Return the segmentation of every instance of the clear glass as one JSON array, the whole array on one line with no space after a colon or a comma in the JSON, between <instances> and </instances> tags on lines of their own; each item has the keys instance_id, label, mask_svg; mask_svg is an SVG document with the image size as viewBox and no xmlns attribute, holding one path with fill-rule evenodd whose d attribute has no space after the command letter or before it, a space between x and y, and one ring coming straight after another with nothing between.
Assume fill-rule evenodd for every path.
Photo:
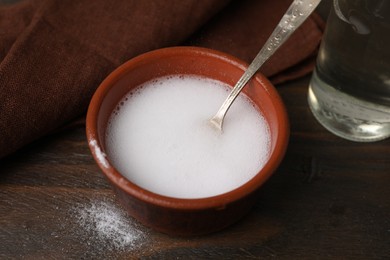
<instances>
[{"instance_id":1,"label":"clear glass","mask_svg":"<svg viewBox=\"0 0 390 260\"><path fill-rule=\"evenodd\" d=\"M334 0L334 4L328 19L326 29L317 60L317 64L310 83L308 98L309 105L316 119L327 129L337 135L349 140L367 142L381 140L390 136L390 0Z\"/></svg>"}]
</instances>

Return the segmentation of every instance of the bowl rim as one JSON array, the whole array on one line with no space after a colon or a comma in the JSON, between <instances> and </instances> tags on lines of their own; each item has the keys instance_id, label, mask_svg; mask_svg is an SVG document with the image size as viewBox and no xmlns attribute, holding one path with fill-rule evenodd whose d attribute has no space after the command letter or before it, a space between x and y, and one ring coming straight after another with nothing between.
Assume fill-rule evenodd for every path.
<instances>
[{"instance_id":1,"label":"bowl rim","mask_svg":"<svg viewBox=\"0 0 390 260\"><path fill-rule=\"evenodd\" d=\"M239 68L243 71L248 67L248 64L231 55L218 51L202 47L184 46L170 47L154 50L140 55L133 58L121 65L109 74L98 87L91 100L88 109L86 119L86 132L88 144L94 159L103 173L114 186L120 189L129 195L139 200L159 207L176 209L177 210L197 210L214 208L223 209L227 205L243 198L251 194L264 184L277 168L282 160L286 151L289 139L289 122L286 110L282 100L275 88L265 76L258 72L253 77L266 91L272 99L276 111L278 115L277 122L279 129L276 139L275 147L266 163L263 167L254 177L244 184L228 192L214 196L202 198L176 198L158 194L143 188L133 183L120 174L109 161L102 149L98 135L97 119L100 108L105 96L115 84L119 80L130 70L138 66L156 59L174 55L175 56L194 54L221 60Z\"/></svg>"}]
</instances>

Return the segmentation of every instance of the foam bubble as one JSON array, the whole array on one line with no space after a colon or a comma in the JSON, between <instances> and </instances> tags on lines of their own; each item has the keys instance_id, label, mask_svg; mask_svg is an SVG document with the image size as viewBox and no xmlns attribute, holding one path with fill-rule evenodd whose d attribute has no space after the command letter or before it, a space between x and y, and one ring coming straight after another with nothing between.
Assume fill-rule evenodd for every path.
<instances>
[{"instance_id":1,"label":"foam bubble","mask_svg":"<svg viewBox=\"0 0 390 260\"><path fill-rule=\"evenodd\" d=\"M264 118L245 95L240 94L227 114L224 124L224 130L222 134L211 127L208 121L215 113L226 97L229 90L228 86L221 82L201 77L180 75L161 78L145 83L140 88L129 94L120 101L121 110L117 113L112 114L108 125L106 143L107 153L114 166L128 179L140 186L153 192L166 196L182 198L197 198L208 197L224 193L234 189L249 181L264 165L268 159L270 147L270 137L268 125Z\"/></svg>"}]
</instances>

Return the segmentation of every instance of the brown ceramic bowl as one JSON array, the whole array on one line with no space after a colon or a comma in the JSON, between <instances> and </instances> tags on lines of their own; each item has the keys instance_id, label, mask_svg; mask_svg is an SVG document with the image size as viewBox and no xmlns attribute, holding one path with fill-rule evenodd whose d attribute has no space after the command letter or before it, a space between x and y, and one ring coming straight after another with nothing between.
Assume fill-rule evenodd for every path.
<instances>
[{"instance_id":1,"label":"brown ceramic bowl","mask_svg":"<svg viewBox=\"0 0 390 260\"><path fill-rule=\"evenodd\" d=\"M256 192L273 173L283 158L288 143L289 129L288 120L283 103L276 90L264 76L258 73L253 78L243 90L263 114L268 122L271 135L271 151L269 160L257 175L245 184L229 192L216 196L198 199L180 199L163 196L144 189L136 185L122 176L110 162L105 153L105 134L108 118L123 96L134 88L145 82L158 77L175 74L184 74L199 75L219 80L233 86L243 73L247 65L238 59L223 53L208 49L192 47L173 47L150 52L137 57L125 63L110 74L99 87L93 97L88 110L86 127L88 142L94 158L101 169L112 185L120 202L127 210L131 216L148 226L165 233L179 235L198 235L213 232L228 226L237 221L247 213L255 202Z\"/></svg>"}]
</instances>

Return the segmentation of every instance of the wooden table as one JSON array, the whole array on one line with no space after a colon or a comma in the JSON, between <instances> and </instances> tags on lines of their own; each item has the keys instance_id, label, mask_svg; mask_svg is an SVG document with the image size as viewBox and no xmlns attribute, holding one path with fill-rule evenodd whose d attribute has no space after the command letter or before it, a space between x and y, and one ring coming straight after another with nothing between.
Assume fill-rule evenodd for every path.
<instances>
[{"instance_id":1,"label":"wooden table","mask_svg":"<svg viewBox=\"0 0 390 260\"><path fill-rule=\"evenodd\" d=\"M282 165L263 188L257 203L252 212L238 223L221 232L197 238L170 237L139 225L119 208L110 187L95 163L89 151L83 126L47 137L0 161L0 258L53 259L105 259L109 258L194 259L214 258L221 259L259 258L312 259L344 258L349 259L390 259L390 140L373 143L355 143L343 140L327 132L315 121L307 105L306 96L309 77L278 86L287 108L291 122L291 137L289 147ZM102 220L93 215L93 209L102 211L108 209L108 214L122 214L116 224L120 229L107 231L112 237L106 237L101 226ZM115 235L126 238L126 228L131 232L141 232L143 237L130 241L116 241Z\"/></svg>"}]
</instances>

